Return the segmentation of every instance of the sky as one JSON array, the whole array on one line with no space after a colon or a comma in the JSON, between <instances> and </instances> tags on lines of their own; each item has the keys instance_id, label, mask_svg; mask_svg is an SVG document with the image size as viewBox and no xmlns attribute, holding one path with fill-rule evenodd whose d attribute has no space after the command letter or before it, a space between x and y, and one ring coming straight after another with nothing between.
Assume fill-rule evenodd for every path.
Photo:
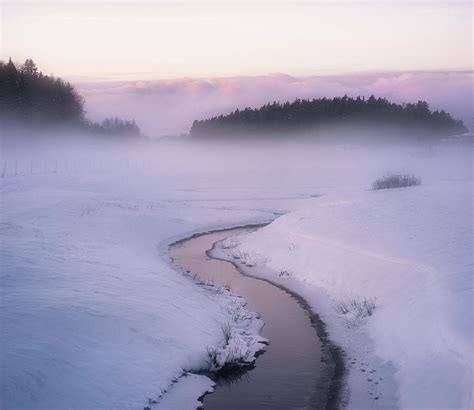
<instances>
[{"instance_id":1,"label":"sky","mask_svg":"<svg viewBox=\"0 0 474 410\"><path fill-rule=\"evenodd\" d=\"M2 0L1 5L1 58L22 62L31 57L44 73L63 77L87 90L86 105L91 116L101 115L104 111L113 112L113 108L96 107L95 101L106 101L111 92L115 94L125 82L130 86L122 88L125 96L130 95L130 88L139 89L139 93L155 93L159 87L161 93L168 82L185 84L179 91L187 90L188 98L184 102L189 106L199 92L192 87L205 87L206 81L223 86L223 79L243 79L245 89L249 77L261 81L253 84L262 93L278 75L298 78L327 78L331 85L335 76L342 77L359 73L362 83L370 73L378 73L383 79L395 72L399 75L430 72L457 73L472 70L472 2L459 0L400 0L292 1L288 0L152 1L44 1ZM153 125L153 119L142 118L148 131L154 133L187 131L189 120L175 124ZM264 95L249 99L243 93L234 97L237 102L253 104L265 99ZM314 93L314 81L310 81L313 88L300 90L302 94ZM210 113L212 101L202 102ZM272 89L267 98L283 92ZM290 95L295 90L294 83L286 93ZM115 112L122 113L125 102L120 108L116 106ZM194 115L207 110L191 109ZM224 105L215 103L216 109ZM157 82L165 86L156 87Z\"/></svg>"}]
</instances>

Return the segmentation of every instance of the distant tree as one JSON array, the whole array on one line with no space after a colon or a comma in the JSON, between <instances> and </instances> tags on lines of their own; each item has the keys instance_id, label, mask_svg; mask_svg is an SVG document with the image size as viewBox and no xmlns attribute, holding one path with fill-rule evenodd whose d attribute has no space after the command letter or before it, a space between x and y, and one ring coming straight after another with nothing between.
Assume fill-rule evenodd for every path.
<instances>
[{"instance_id":1,"label":"distant tree","mask_svg":"<svg viewBox=\"0 0 474 410\"><path fill-rule=\"evenodd\" d=\"M84 116L83 102L82 98L70 84L50 76L45 76L40 72L32 59L27 59L23 65L18 69L10 58L7 64L0 62L0 120L16 120L26 123L82 123Z\"/></svg>"},{"instance_id":2,"label":"distant tree","mask_svg":"<svg viewBox=\"0 0 474 410\"><path fill-rule=\"evenodd\" d=\"M260 132L283 133L334 124L342 125L347 124L376 124L421 129L433 134L452 133L462 133L467 131L462 121L456 120L444 111L431 111L426 101L419 101L415 104L398 104L390 102L384 98L377 98L372 95L367 99L361 96L354 98L344 95L343 97L327 98L308 100L297 99L292 102L279 103L275 101L254 109L250 108L238 109L226 115L221 115L207 119L194 121L190 130L190 135L221 136Z\"/></svg>"},{"instance_id":3,"label":"distant tree","mask_svg":"<svg viewBox=\"0 0 474 410\"><path fill-rule=\"evenodd\" d=\"M116 118L109 118L99 124L90 122L85 119L83 98L77 92L71 84L59 78L44 75L40 72L32 59L26 59L23 65L17 67L10 58L6 64L0 60L0 123L14 121L26 125L56 125L60 124L77 127L84 131L92 132L96 134L128 136L141 136L140 130L134 120L127 121Z\"/></svg>"},{"instance_id":4,"label":"distant tree","mask_svg":"<svg viewBox=\"0 0 474 410\"><path fill-rule=\"evenodd\" d=\"M97 135L108 136L115 136L127 138L131 137L136 138L142 137L140 129L134 120L129 121L125 120L115 117L107 118L102 121L103 122L98 123L86 121L86 128L91 132Z\"/></svg>"},{"instance_id":5,"label":"distant tree","mask_svg":"<svg viewBox=\"0 0 474 410\"><path fill-rule=\"evenodd\" d=\"M128 136L136 135L140 135L140 129L136 124L134 120L130 121L123 120L114 116L113 118L107 118L100 123L100 126L105 133L108 133L122 135L130 135Z\"/></svg>"},{"instance_id":6,"label":"distant tree","mask_svg":"<svg viewBox=\"0 0 474 410\"><path fill-rule=\"evenodd\" d=\"M21 71L24 75L34 77L38 77L38 70L36 65L33 61L32 59L27 59L21 68Z\"/></svg>"}]
</instances>

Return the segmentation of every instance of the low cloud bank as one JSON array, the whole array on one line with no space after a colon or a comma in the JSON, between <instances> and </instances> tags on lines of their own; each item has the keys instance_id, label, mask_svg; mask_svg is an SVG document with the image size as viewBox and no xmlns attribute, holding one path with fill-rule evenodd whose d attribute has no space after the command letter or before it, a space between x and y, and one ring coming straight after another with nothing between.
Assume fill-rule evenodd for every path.
<instances>
[{"instance_id":1,"label":"low cloud bank","mask_svg":"<svg viewBox=\"0 0 474 410\"><path fill-rule=\"evenodd\" d=\"M463 121L469 129L474 127L472 94L473 71L433 71L431 72L396 72L320 75L305 77L297 77L281 74L274 74L265 76L206 79L193 79L187 78L172 80L150 81L93 81L76 83L78 90L85 98L85 105L88 116L95 119L113 116L134 118L146 134L153 137L157 136L187 133L193 121L248 106L257 107L274 100L282 101L303 98L331 97L346 94L350 96L381 96L395 102L412 102L421 99L426 100L433 109L444 109Z\"/></svg>"}]
</instances>

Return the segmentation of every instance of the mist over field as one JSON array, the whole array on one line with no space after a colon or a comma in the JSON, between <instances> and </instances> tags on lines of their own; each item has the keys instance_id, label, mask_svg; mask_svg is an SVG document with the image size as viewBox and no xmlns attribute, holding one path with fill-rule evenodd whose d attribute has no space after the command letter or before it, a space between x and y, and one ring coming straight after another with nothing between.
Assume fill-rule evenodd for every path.
<instances>
[{"instance_id":1,"label":"mist over field","mask_svg":"<svg viewBox=\"0 0 474 410\"><path fill-rule=\"evenodd\" d=\"M150 184L150 178L139 180L140 175L148 175L152 178L167 179L193 177L188 181L192 183L197 175L222 185L247 184L259 186L264 190L267 185L296 183L300 185L325 186L370 184L377 177L390 173L413 173L420 176L426 182L431 180L469 177L472 157L472 142L469 138L449 137L435 141L411 138L392 129L383 136L383 130L368 130L364 128L348 127L342 129L334 128L319 132L316 139L311 132L274 138L270 135L262 136L234 136L230 139L189 137L168 138L155 140L112 140L108 138L99 138L66 129L47 134L18 131L13 139L5 135L2 140L2 160L6 175L12 176L16 162L18 176L40 175L52 173L79 178L83 174L100 177L128 176L138 179L134 184Z\"/></svg>"},{"instance_id":2,"label":"mist over field","mask_svg":"<svg viewBox=\"0 0 474 410\"><path fill-rule=\"evenodd\" d=\"M249 224L271 224L229 243L223 256L303 297L324 322L334 343L349 357L339 392L347 397L347 408L374 408L378 402L390 407L412 408L418 405L464 408L469 401L472 347L472 295L472 230L473 138L462 123L443 111L430 111L426 102L400 105L372 97L367 100L344 98L267 105L195 123L189 135L153 139L143 136L135 122L111 118L95 124L84 117L79 106L77 123L65 121L23 124L15 119L2 125L0 168L2 289L1 373L7 375L0 386L0 404L6 408L131 408L135 407L172 409L199 408L203 395L217 390L215 374L230 364L248 365L256 361L262 345L263 320L229 289L214 286L170 264L169 245L194 234ZM345 105L361 107L359 121L348 121L338 109ZM316 128L286 121L295 114L314 122L315 112L323 118ZM424 389L416 389L427 368L431 375ZM318 112L299 108L322 105L329 108ZM326 123L334 107L339 115ZM138 381L130 383L130 368ZM423 337L412 331L422 327ZM378 121L385 114L389 122Z\"/></svg>"},{"instance_id":3,"label":"mist over field","mask_svg":"<svg viewBox=\"0 0 474 410\"><path fill-rule=\"evenodd\" d=\"M414 409L473 409L474 301L474 139L471 1L459 0L146 1L6 0L1 4L2 46L0 50L0 408L6 410L83 410L126 409L163 410Z\"/></svg>"}]
</instances>

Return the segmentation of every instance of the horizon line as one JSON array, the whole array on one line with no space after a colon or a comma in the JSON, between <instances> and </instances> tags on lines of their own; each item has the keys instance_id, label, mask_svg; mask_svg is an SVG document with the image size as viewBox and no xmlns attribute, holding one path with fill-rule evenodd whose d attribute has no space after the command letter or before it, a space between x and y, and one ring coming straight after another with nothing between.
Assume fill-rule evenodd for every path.
<instances>
[{"instance_id":1,"label":"horizon line","mask_svg":"<svg viewBox=\"0 0 474 410\"><path fill-rule=\"evenodd\" d=\"M106 76L72 75L65 75L60 77L71 82L82 83L123 83L138 82L142 81L147 82L174 81L175 80L218 80L241 79L246 79L277 76L295 78L332 77L347 75L393 74L411 73L416 74L443 74L447 73L464 74L474 74L474 68L469 68L459 68L453 69L449 68L431 69L389 69L343 70L331 69L313 70L313 74L291 74L287 72L281 71L251 74L214 76L186 76L176 77L146 78L142 77L130 78L119 78L119 76L134 75L141 75L139 74L149 75L154 72L113 73L110 74L110 77ZM55 74L51 73L52 76L59 77Z\"/></svg>"}]
</instances>

